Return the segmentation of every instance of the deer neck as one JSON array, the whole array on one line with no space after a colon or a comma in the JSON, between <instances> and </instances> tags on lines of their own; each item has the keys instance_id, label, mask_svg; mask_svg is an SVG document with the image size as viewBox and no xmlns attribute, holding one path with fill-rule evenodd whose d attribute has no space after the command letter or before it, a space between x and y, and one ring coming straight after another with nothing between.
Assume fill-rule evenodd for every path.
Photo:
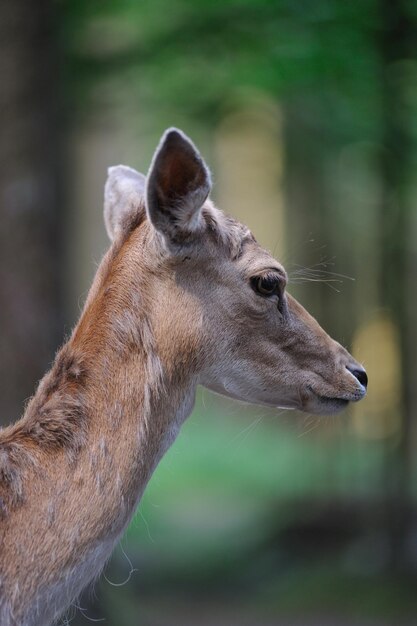
<instances>
[{"instance_id":1,"label":"deer neck","mask_svg":"<svg viewBox=\"0 0 417 626\"><path fill-rule=\"evenodd\" d=\"M69 341L59 353L50 372L43 379L20 424L11 434L38 446L49 459L53 454L62 465L63 476L68 476L68 463L74 483L83 484L76 494L81 506L89 507L90 498L98 498L101 502L89 516L99 515L92 526L101 537L109 533L117 537L127 524L154 469L162 456L174 440L182 423L192 410L198 378L196 347L178 333L172 332L174 323L169 314L163 315L147 293L146 280L137 280L143 269L140 258L118 257L117 250L111 250L99 270L80 320Z\"/></svg>"},{"instance_id":2,"label":"deer neck","mask_svg":"<svg viewBox=\"0 0 417 626\"><path fill-rule=\"evenodd\" d=\"M162 456L175 439L182 424L193 408L198 375L196 364L197 360L192 348L165 328L157 330L161 323L153 306L146 301L146 291L126 285L123 280L121 285L104 285L88 305L66 349L71 353L82 355L79 369L85 368L85 375L81 375L84 396L87 408L87 437L89 449L95 451L105 450L107 459L102 465L102 480L117 483L126 504L126 522L134 509L152 473ZM170 335L169 345L160 341ZM169 327L170 320L168 313L166 322Z\"/></svg>"}]
</instances>

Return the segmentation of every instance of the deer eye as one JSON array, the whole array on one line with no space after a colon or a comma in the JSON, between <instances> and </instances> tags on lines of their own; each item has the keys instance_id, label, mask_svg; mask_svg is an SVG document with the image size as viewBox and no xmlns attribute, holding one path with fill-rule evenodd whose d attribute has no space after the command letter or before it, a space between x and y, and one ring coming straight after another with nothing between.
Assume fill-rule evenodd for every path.
<instances>
[{"instance_id":1,"label":"deer eye","mask_svg":"<svg viewBox=\"0 0 417 626\"><path fill-rule=\"evenodd\" d=\"M253 277L251 280L251 285L255 292L263 296L267 297L275 295L280 295L282 291L282 278L276 274L271 273L260 276Z\"/></svg>"}]
</instances>

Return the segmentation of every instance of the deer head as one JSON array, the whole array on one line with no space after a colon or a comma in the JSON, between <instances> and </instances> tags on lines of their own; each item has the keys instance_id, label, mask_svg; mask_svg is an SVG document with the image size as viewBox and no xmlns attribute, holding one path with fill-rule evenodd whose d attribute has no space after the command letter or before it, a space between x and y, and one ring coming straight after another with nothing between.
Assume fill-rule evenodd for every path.
<instances>
[{"instance_id":1,"label":"deer head","mask_svg":"<svg viewBox=\"0 0 417 626\"><path fill-rule=\"evenodd\" d=\"M258 244L248 228L223 214L208 198L211 187L210 173L201 156L191 141L178 129L168 129L156 151L147 177L125 166L110 168L105 194L105 220L109 236L116 246L123 244L137 260L138 268L136 278L133 269L129 288L138 291L152 313L152 324L159 356L173 368L191 368L196 381L211 390L248 402L321 414L335 413L347 405L364 397L367 384L366 372L341 345L332 339L315 320L287 291L287 275L283 266Z\"/></svg>"}]
</instances>

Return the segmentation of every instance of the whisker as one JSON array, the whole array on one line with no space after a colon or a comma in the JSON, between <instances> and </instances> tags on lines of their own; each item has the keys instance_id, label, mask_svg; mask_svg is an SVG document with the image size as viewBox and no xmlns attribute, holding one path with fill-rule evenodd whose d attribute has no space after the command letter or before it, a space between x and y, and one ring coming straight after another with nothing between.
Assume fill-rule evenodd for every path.
<instances>
[{"instance_id":1,"label":"whisker","mask_svg":"<svg viewBox=\"0 0 417 626\"><path fill-rule=\"evenodd\" d=\"M299 434L298 438L304 437L306 435L310 433L321 425L321 418L318 416L309 415L308 417L312 418L313 422L312 426L306 430Z\"/></svg>"},{"instance_id":2,"label":"whisker","mask_svg":"<svg viewBox=\"0 0 417 626\"><path fill-rule=\"evenodd\" d=\"M334 265L327 262L320 262L316 264L311 266L303 266L296 264L294 264L297 269L291 270L289 272L291 276L296 276L300 275L307 274L315 276L326 276L337 279L354 281L356 279L351 276L337 272L332 271L325 269L321 269L321 267L325 267L325 268L329 265Z\"/></svg>"},{"instance_id":3,"label":"whisker","mask_svg":"<svg viewBox=\"0 0 417 626\"><path fill-rule=\"evenodd\" d=\"M318 282L324 284L335 292L340 293L340 290L336 288L333 284L330 283L333 281L328 281L320 279L305 278L305 279L294 280L290 281L293 283L297 283L302 284L308 282Z\"/></svg>"},{"instance_id":4,"label":"whisker","mask_svg":"<svg viewBox=\"0 0 417 626\"><path fill-rule=\"evenodd\" d=\"M241 443L246 440L247 436L249 435L251 431L253 431L260 422L263 419L264 415L260 415L258 418L253 421L246 427L242 430L229 441L229 445L233 444L236 441L240 439ZM243 440L242 442L242 438L243 436Z\"/></svg>"}]
</instances>

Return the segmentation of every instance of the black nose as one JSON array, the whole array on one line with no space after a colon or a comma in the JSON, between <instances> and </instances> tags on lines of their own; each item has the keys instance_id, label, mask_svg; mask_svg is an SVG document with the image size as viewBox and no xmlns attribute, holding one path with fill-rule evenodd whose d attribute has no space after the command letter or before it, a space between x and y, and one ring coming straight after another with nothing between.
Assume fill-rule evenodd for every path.
<instances>
[{"instance_id":1,"label":"black nose","mask_svg":"<svg viewBox=\"0 0 417 626\"><path fill-rule=\"evenodd\" d=\"M360 384L366 388L367 388L368 384L368 377L366 372L364 369L352 368L348 367L347 369L355 376L360 383Z\"/></svg>"}]
</instances>

